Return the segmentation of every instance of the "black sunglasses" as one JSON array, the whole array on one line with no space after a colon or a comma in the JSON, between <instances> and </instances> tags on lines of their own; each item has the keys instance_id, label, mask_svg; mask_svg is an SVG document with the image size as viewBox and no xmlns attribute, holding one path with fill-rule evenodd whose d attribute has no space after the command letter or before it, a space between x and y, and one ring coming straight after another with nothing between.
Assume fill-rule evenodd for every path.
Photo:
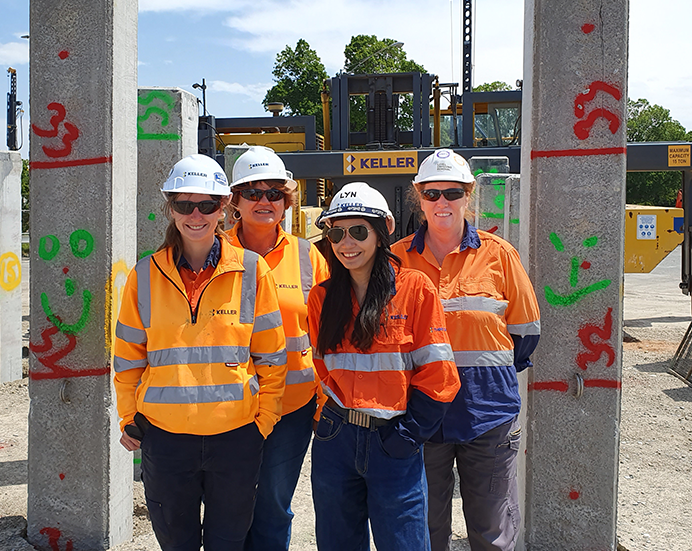
<instances>
[{"instance_id":1,"label":"black sunglasses","mask_svg":"<svg viewBox=\"0 0 692 551\"><path fill-rule=\"evenodd\" d=\"M183 215L189 215L193 213L196 207L202 215L208 215L214 213L220 208L221 202L220 200L206 200L201 202L183 201L172 201L172 209L177 212Z\"/></svg>"},{"instance_id":2,"label":"black sunglasses","mask_svg":"<svg viewBox=\"0 0 692 551\"><path fill-rule=\"evenodd\" d=\"M443 190L433 189L426 189L421 191L423 198L428 201L434 202L438 200L443 194L447 201L452 201L460 199L464 197L466 193L465 189L453 188Z\"/></svg>"},{"instance_id":3,"label":"black sunglasses","mask_svg":"<svg viewBox=\"0 0 692 551\"><path fill-rule=\"evenodd\" d=\"M282 200L286 194L282 191L274 188L265 190L259 189L244 189L239 191L239 193L244 199L255 202L259 202L263 196L267 197L268 201L275 202Z\"/></svg>"},{"instance_id":4,"label":"black sunglasses","mask_svg":"<svg viewBox=\"0 0 692 551\"><path fill-rule=\"evenodd\" d=\"M333 227L327 230L326 235L330 242L334 244L337 244L343 240L346 235L346 230L350 234L352 238L358 241L365 241L372 230L364 225L355 225L347 228L341 227Z\"/></svg>"}]
</instances>

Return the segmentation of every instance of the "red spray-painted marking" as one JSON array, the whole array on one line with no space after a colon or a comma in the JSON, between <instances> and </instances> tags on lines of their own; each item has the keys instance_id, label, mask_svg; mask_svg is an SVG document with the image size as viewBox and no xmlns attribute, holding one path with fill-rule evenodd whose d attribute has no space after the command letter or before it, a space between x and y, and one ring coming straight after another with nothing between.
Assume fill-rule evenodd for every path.
<instances>
[{"instance_id":1,"label":"red spray-painted marking","mask_svg":"<svg viewBox=\"0 0 692 551\"><path fill-rule=\"evenodd\" d=\"M542 382L536 382L528 384L528 391L535 391L550 390L562 392L567 392L569 388L569 384L564 381L546 381Z\"/></svg>"},{"instance_id":2,"label":"red spray-painted marking","mask_svg":"<svg viewBox=\"0 0 692 551\"><path fill-rule=\"evenodd\" d=\"M583 261L581 265L582 268L585 269L589 269L591 266L590 262L586 261Z\"/></svg>"},{"instance_id":3,"label":"red spray-painted marking","mask_svg":"<svg viewBox=\"0 0 692 551\"><path fill-rule=\"evenodd\" d=\"M620 120L618 116L610 111L602 108L597 108L591 112L585 120L578 121L573 127L575 135L581 140L587 139L590 135L591 129L599 118L604 118L609 121L609 128L612 134L616 133L620 126Z\"/></svg>"},{"instance_id":4,"label":"red spray-painted marking","mask_svg":"<svg viewBox=\"0 0 692 551\"><path fill-rule=\"evenodd\" d=\"M63 271L64 274L67 274L69 272L69 268L68 267L64 267L62 271Z\"/></svg>"},{"instance_id":5,"label":"red spray-painted marking","mask_svg":"<svg viewBox=\"0 0 692 551\"><path fill-rule=\"evenodd\" d=\"M585 93L580 93L575 97L574 108L575 115L580 118L584 116L585 112L585 103L592 101L595 97L597 92L602 91L612 96L618 101L621 99L622 95L619 89L614 86L602 81L594 81L589 86L589 91Z\"/></svg>"},{"instance_id":6,"label":"red spray-painted marking","mask_svg":"<svg viewBox=\"0 0 692 551\"><path fill-rule=\"evenodd\" d=\"M66 115L65 106L57 102L48 103L47 109L56 113L50 120L51 129L43 129L32 123L32 129L37 136L45 138L53 138L58 136L60 122L63 123L67 133L62 138L63 147L59 148L52 148L42 145L42 149L48 157L53 158L66 157L72 152L72 143L79 138L79 130L75 125L69 122L64 122Z\"/></svg>"},{"instance_id":7,"label":"red spray-painted marking","mask_svg":"<svg viewBox=\"0 0 692 551\"><path fill-rule=\"evenodd\" d=\"M539 158L562 157L594 156L599 155L618 155L627 153L626 147L614 147L612 148L575 149L561 150L543 150L545 151L535 150L531 151L531 159Z\"/></svg>"},{"instance_id":8,"label":"red spray-painted marking","mask_svg":"<svg viewBox=\"0 0 692 551\"><path fill-rule=\"evenodd\" d=\"M30 170L48 169L55 168L60 168L77 166L81 166L112 163L112 156L106 156L108 157L103 157L63 161L40 161L30 162L29 166Z\"/></svg>"},{"instance_id":9,"label":"red spray-painted marking","mask_svg":"<svg viewBox=\"0 0 692 551\"><path fill-rule=\"evenodd\" d=\"M65 107L61 104L56 102L48 103L47 109L57 113L50 119L51 129L47 130L41 128L34 124L32 124L32 129L37 136L47 138L52 138L57 137L59 129L59 124L65 119L66 113Z\"/></svg>"},{"instance_id":10,"label":"red spray-painted marking","mask_svg":"<svg viewBox=\"0 0 692 551\"><path fill-rule=\"evenodd\" d=\"M69 52L65 50L59 52L58 57L63 60L64 60L69 56Z\"/></svg>"},{"instance_id":11,"label":"red spray-painted marking","mask_svg":"<svg viewBox=\"0 0 692 551\"><path fill-rule=\"evenodd\" d=\"M571 490L569 494L569 498L572 500L576 500L580 497L580 493L578 491L574 490Z\"/></svg>"},{"instance_id":12,"label":"red spray-painted marking","mask_svg":"<svg viewBox=\"0 0 692 551\"><path fill-rule=\"evenodd\" d=\"M587 24L582 25L581 29L585 34L589 34L595 29L595 25L594 25L590 23L585 23Z\"/></svg>"},{"instance_id":13,"label":"red spray-painted marking","mask_svg":"<svg viewBox=\"0 0 692 551\"><path fill-rule=\"evenodd\" d=\"M495 226L491 228L487 230L485 230L489 233L495 233L499 228L499 226Z\"/></svg>"},{"instance_id":14,"label":"red spray-painted marking","mask_svg":"<svg viewBox=\"0 0 692 551\"><path fill-rule=\"evenodd\" d=\"M587 387L602 388L606 388L621 389L621 381L616 380L602 379L588 379L584 381L584 386Z\"/></svg>"},{"instance_id":15,"label":"red spray-painted marking","mask_svg":"<svg viewBox=\"0 0 692 551\"><path fill-rule=\"evenodd\" d=\"M64 473L60 473L59 476L59 477L62 481L63 479L64 481L65 475Z\"/></svg>"},{"instance_id":16,"label":"red spray-painted marking","mask_svg":"<svg viewBox=\"0 0 692 551\"><path fill-rule=\"evenodd\" d=\"M47 536L49 541L50 546L52 551L61 551L59 545L59 541L62 535L60 530L56 528L44 527L46 528L41 529L40 533ZM73 547L72 540L68 540L65 547L65 551L72 551Z\"/></svg>"},{"instance_id":17,"label":"red spray-painted marking","mask_svg":"<svg viewBox=\"0 0 692 551\"><path fill-rule=\"evenodd\" d=\"M583 352L577 355L576 362L582 370L587 370L587 364L596 362L604 354L608 355L607 367L609 367L614 363L615 357L615 351L609 342L594 343L592 339L594 335L604 341L610 341L612 334L612 308L609 308L604 319L604 323L602 328L592 324L584 325L578 332L578 336L582 343L590 352Z\"/></svg>"}]
</instances>

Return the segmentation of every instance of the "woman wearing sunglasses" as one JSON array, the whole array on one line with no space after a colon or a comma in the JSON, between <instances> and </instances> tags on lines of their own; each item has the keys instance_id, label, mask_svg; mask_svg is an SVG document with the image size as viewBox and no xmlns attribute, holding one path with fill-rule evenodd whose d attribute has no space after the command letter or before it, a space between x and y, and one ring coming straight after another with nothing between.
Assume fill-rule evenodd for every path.
<instances>
[{"instance_id":1,"label":"woman wearing sunglasses","mask_svg":"<svg viewBox=\"0 0 692 551\"><path fill-rule=\"evenodd\" d=\"M128 277L116 330L114 366L118 408L123 432L121 442L127 450L142 449L142 471L148 507L154 531L163 551L198 551L202 542L206 551L242 550L250 524L264 441L279 418L286 373L285 343L274 280L267 264L258 254L232 246L217 226L230 192L224 171L212 158L193 154L176 163L163 186L166 213L170 221L163 244L156 253L139 261ZM204 521L200 523L201 502L204 501Z\"/></svg>"},{"instance_id":2,"label":"woman wearing sunglasses","mask_svg":"<svg viewBox=\"0 0 692 551\"><path fill-rule=\"evenodd\" d=\"M446 321L462 385L439 430L425 446L425 462L429 493L429 524L433 551L450 550L454 462L460 478L460 488L470 545L473 551L514 550L519 528L519 507L517 491L516 464L521 434L518 416L521 404L516 373L532 365L529 358L538 341L540 332L539 311L533 288L516 251L509 243L489 233L478 230L464 220L475 181L465 160L451 150L442 149L425 158L413 182L412 201L422 212L423 224L417 232L395 244L392 249L401 257L403 265L424 271L438 289L444 306Z\"/></svg>"},{"instance_id":3,"label":"woman wearing sunglasses","mask_svg":"<svg viewBox=\"0 0 692 551\"><path fill-rule=\"evenodd\" d=\"M313 420L316 410L318 383L315 375L307 323L307 298L311 287L327 278L326 260L310 242L287 233L280 226L287 208L297 205L297 185L287 172L282 161L270 148L252 147L234 163L231 202L232 216L237 222L230 232L231 243L262 255L269 265L276 284L286 342L288 367L281 419L265 442L263 459L257 493L253 523L245 545L247 551L288 551L291 534L292 511L291 503L311 437Z\"/></svg>"},{"instance_id":4,"label":"woman wearing sunglasses","mask_svg":"<svg viewBox=\"0 0 692 551\"><path fill-rule=\"evenodd\" d=\"M327 399L315 432L312 454L312 482L318 550L323 551L364 551L369 549L368 519L378 551L423 551L431 549L425 515L427 510L422 445L437 429L460 385L444 322L444 314L435 288L422 272L400 268L398 258L390 252L390 234L394 229L394 220L383 196L363 182L344 185L319 220L328 226L330 279L312 289L308 301L310 336L316 353L315 364Z\"/></svg>"}]
</instances>

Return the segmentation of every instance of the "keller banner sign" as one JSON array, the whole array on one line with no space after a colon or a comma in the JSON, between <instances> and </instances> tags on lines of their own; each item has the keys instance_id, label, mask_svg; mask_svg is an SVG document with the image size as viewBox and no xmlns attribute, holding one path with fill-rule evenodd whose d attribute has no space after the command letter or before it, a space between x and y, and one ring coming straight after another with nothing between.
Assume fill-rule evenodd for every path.
<instances>
[{"instance_id":1,"label":"keller banner sign","mask_svg":"<svg viewBox=\"0 0 692 551\"><path fill-rule=\"evenodd\" d=\"M402 152L398 151L384 152L379 151L377 152L351 152L343 154L343 175L350 175L383 174L415 174L417 171L417 151Z\"/></svg>"}]
</instances>

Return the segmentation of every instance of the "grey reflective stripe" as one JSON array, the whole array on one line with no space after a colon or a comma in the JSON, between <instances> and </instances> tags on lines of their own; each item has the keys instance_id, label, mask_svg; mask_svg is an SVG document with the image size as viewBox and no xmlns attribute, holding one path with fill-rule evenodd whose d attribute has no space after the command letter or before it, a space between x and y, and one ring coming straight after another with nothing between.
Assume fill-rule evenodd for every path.
<instances>
[{"instance_id":1,"label":"grey reflective stripe","mask_svg":"<svg viewBox=\"0 0 692 551\"><path fill-rule=\"evenodd\" d=\"M313 382L315 379L314 374L314 370L311 368L307 368L302 370L296 371L288 371L286 377L286 385L290 385L299 384L307 382Z\"/></svg>"},{"instance_id":2,"label":"grey reflective stripe","mask_svg":"<svg viewBox=\"0 0 692 551\"><path fill-rule=\"evenodd\" d=\"M454 358L455 362L458 367L493 366L511 366L514 362L514 354L512 350L507 351L454 351Z\"/></svg>"},{"instance_id":3,"label":"grey reflective stripe","mask_svg":"<svg viewBox=\"0 0 692 551\"><path fill-rule=\"evenodd\" d=\"M114 356L113 365L115 372L119 372L118 373L133 369L137 369L146 368L148 364L147 359L139 360L127 360L118 356Z\"/></svg>"},{"instance_id":4,"label":"grey reflective stripe","mask_svg":"<svg viewBox=\"0 0 692 551\"><path fill-rule=\"evenodd\" d=\"M133 344L143 344L147 342L147 335L145 331L125 325L118 321L116 325L116 337L121 339L126 342Z\"/></svg>"},{"instance_id":5,"label":"grey reflective stripe","mask_svg":"<svg viewBox=\"0 0 692 551\"><path fill-rule=\"evenodd\" d=\"M313 276L313 269L309 253L310 253L311 243L304 239L300 238L298 239L299 245L299 257L301 280L301 286L304 295L305 305L308 301L308 296L312 286Z\"/></svg>"},{"instance_id":6,"label":"grey reflective stripe","mask_svg":"<svg viewBox=\"0 0 692 551\"><path fill-rule=\"evenodd\" d=\"M305 350L310 349L311 345L308 333L300 337L286 337L286 350L292 352L301 352Z\"/></svg>"},{"instance_id":7,"label":"grey reflective stripe","mask_svg":"<svg viewBox=\"0 0 692 551\"><path fill-rule=\"evenodd\" d=\"M148 256L137 262L135 269L137 277L138 292L137 296L139 313L144 329L151 327L151 305L150 274L151 258Z\"/></svg>"},{"instance_id":8,"label":"grey reflective stripe","mask_svg":"<svg viewBox=\"0 0 692 551\"><path fill-rule=\"evenodd\" d=\"M411 352L411 356L414 364L418 366L438 361L454 361L454 354L450 344L446 343L434 343Z\"/></svg>"},{"instance_id":9,"label":"grey reflective stripe","mask_svg":"<svg viewBox=\"0 0 692 551\"><path fill-rule=\"evenodd\" d=\"M335 400L336 403L341 407L345 409L353 409L356 411L365 413L374 417L385 419L390 419L406 413L406 410L391 410L371 408L346 408L333 391L326 385L322 381L321 386L325 394Z\"/></svg>"},{"instance_id":10,"label":"grey reflective stripe","mask_svg":"<svg viewBox=\"0 0 692 551\"><path fill-rule=\"evenodd\" d=\"M203 347L184 347L155 350L149 350L147 354L150 367L155 367L171 365L207 364L218 363L244 363L248 362L250 356L249 351L249 347L235 346L207 346Z\"/></svg>"},{"instance_id":11,"label":"grey reflective stripe","mask_svg":"<svg viewBox=\"0 0 692 551\"><path fill-rule=\"evenodd\" d=\"M247 249L243 249L243 261L244 271L242 277L240 305L239 322L246 324L253 323L254 317L256 297L257 278L257 266L259 258L258 254Z\"/></svg>"},{"instance_id":12,"label":"grey reflective stripe","mask_svg":"<svg viewBox=\"0 0 692 551\"><path fill-rule=\"evenodd\" d=\"M323 360L323 356L318 353L316 348L314 346L312 347L313 359L316 359Z\"/></svg>"},{"instance_id":13,"label":"grey reflective stripe","mask_svg":"<svg viewBox=\"0 0 692 551\"><path fill-rule=\"evenodd\" d=\"M256 375L254 375L249 381L248 383L251 393L253 396L257 394L260 390L260 386Z\"/></svg>"},{"instance_id":14,"label":"grey reflective stripe","mask_svg":"<svg viewBox=\"0 0 692 551\"><path fill-rule=\"evenodd\" d=\"M251 353L254 365L266 365L264 366L273 365L283 365L287 363L287 354L285 349L281 349L281 350L273 353L269 353L265 354L261 353Z\"/></svg>"},{"instance_id":15,"label":"grey reflective stripe","mask_svg":"<svg viewBox=\"0 0 692 551\"><path fill-rule=\"evenodd\" d=\"M244 394L243 383L233 383L235 384L212 385L177 387L149 387L146 392L143 400L145 403L168 404L195 404L221 402L238 401L243 400Z\"/></svg>"},{"instance_id":16,"label":"grey reflective stripe","mask_svg":"<svg viewBox=\"0 0 692 551\"><path fill-rule=\"evenodd\" d=\"M536 321L522 324L508 324L507 327L509 334L515 335L523 337L529 335L540 335L540 320Z\"/></svg>"},{"instance_id":17,"label":"grey reflective stripe","mask_svg":"<svg viewBox=\"0 0 692 551\"><path fill-rule=\"evenodd\" d=\"M255 321L253 327L253 333L278 328L282 326L282 320L281 315L279 310L265 314L264 314L255 318Z\"/></svg>"},{"instance_id":18,"label":"grey reflective stripe","mask_svg":"<svg viewBox=\"0 0 692 551\"><path fill-rule=\"evenodd\" d=\"M335 354L326 354L323 360L328 371L332 371L338 369L356 372L402 371L414 370L414 365L410 354L400 353L337 353Z\"/></svg>"},{"instance_id":19,"label":"grey reflective stripe","mask_svg":"<svg viewBox=\"0 0 692 551\"><path fill-rule=\"evenodd\" d=\"M466 311L482 311L492 313L500 316L503 315L508 305L507 301L500 301L486 297L465 297L456 297L451 299L441 300L445 312Z\"/></svg>"}]
</instances>

